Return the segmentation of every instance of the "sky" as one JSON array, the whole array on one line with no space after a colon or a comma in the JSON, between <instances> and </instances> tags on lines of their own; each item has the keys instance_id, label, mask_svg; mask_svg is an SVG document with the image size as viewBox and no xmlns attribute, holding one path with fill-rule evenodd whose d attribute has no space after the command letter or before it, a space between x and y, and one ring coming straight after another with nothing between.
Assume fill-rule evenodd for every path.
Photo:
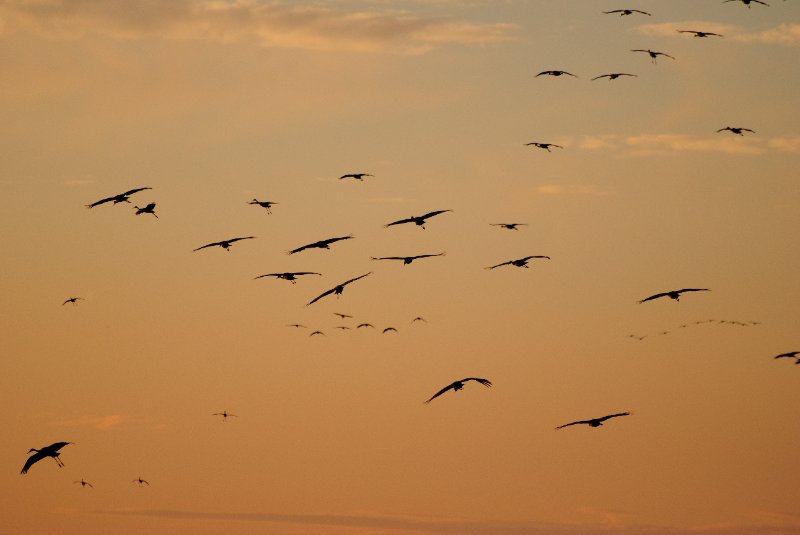
<instances>
[{"instance_id":1,"label":"sky","mask_svg":"<svg viewBox=\"0 0 800 535\"><path fill-rule=\"evenodd\" d=\"M800 154L798 115L800 2L769 0L769 6L712 0L296 0L104 0L7 0L0 2L0 185L2 237L0 400L5 437L0 447L0 535L93 534L491 534L800 535L799 366L777 354L798 350ZM28 450L64 440L62 467L45 458L20 475ZM423 403L441 389L462 378L489 378L491 389L472 381ZM599 427L558 425L626 412ZM321 240L347 236L327 249L290 250ZM424 224L386 224L443 209ZM90 204L140 187L129 202ZM260 274L315 271L292 282ZM709 289L645 301L648 296L684 288ZM443 254L410 263L376 258ZM367 272L337 295L316 296ZM226 250L208 244L249 235ZM603 14L619 8L637 8L651 14ZM526 268L503 263L533 255ZM722 34L698 39L680 29ZM634 48L663 52L656 62ZM637 76L592 79L619 71ZM361 180L338 178L349 173L369 173ZM269 213L251 199L275 203ZM135 212L153 202L156 215ZM536 76L555 69L576 75ZM515 231L496 223L522 223Z\"/></svg>"}]
</instances>

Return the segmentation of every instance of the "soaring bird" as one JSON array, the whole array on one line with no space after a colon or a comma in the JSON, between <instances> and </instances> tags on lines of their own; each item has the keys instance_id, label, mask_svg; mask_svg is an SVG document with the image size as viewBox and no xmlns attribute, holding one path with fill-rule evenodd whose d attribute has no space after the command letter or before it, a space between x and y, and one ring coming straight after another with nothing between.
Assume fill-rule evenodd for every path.
<instances>
[{"instance_id":1,"label":"soaring bird","mask_svg":"<svg viewBox=\"0 0 800 535\"><path fill-rule=\"evenodd\" d=\"M490 223L491 226L497 226L510 230L518 230L518 228L516 227L523 226L527 226L527 224L523 223Z\"/></svg>"},{"instance_id":2,"label":"soaring bird","mask_svg":"<svg viewBox=\"0 0 800 535\"><path fill-rule=\"evenodd\" d=\"M333 328L337 329L342 330L351 330L351 327L347 326L336 326Z\"/></svg>"},{"instance_id":3,"label":"soaring bird","mask_svg":"<svg viewBox=\"0 0 800 535\"><path fill-rule=\"evenodd\" d=\"M631 49L631 51L638 52L643 52L648 53L653 63L657 63L657 56L664 56L674 60L676 59L672 56L663 52L653 51L649 49Z\"/></svg>"},{"instance_id":4,"label":"soaring bird","mask_svg":"<svg viewBox=\"0 0 800 535\"><path fill-rule=\"evenodd\" d=\"M485 269L494 269L501 266L506 265L512 265L516 267L530 268L527 264L529 260L536 258L546 259L550 259L550 256L536 255L532 255L520 259L507 261L493 266L486 267Z\"/></svg>"},{"instance_id":5,"label":"soaring bird","mask_svg":"<svg viewBox=\"0 0 800 535\"><path fill-rule=\"evenodd\" d=\"M82 489L83 488L87 486L91 488L93 488L93 485L86 481L82 478L82 479L77 481L73 481L73 484L81 484Z\"/></svg>"},{"instance_id":6,"label":"soaring bird","mask_svg":"<svg viewBox=\"0 0 800 535\"><path fill-rule=\"evenodd\" d=\"M362 275L341 283L333 288L324 292L310 301L306 306L308 306L314 303L324 297L333 293L338 296L342 293L345 286L349 284L367 276L373 272L369 272L363 275Z\"/></svg>"},{"instance_id":7,"label":"soaring bird","mask_svg":"<svg viewBox=\"0 0 800 535\"><path fill-rule=\"evenodd\" d=\"M237 415L229 413L225 410L221 411L223 412L214 413L211 415L218 415L222 417L222 422L226 422L228 417L238 417Z\"/></svg>"},{"instance_id":8,"label":"soaring bird","mask_svg":"<svg viewBox=\"0 0 800 535\"><path fill-rule=\"evenodd\" d=\"M525 144L525 146L532 146L546 150L549 152L551 147L562 148L562 149L565 147L552 143L530 142Z\"/></svg>"},{"instance_id":9,"label":"soaring bird","mask_svg":"<svg viewBox=\"0 0 800 535\"><path fill-rule=\"evenodd\" d=\"M338 237L322 240L305 245L292 250L286 254L294 254L300 252L304 250L313 248L328 249L330 248L330 244L343 240L351 239L355 236L349 235L348 236Z\"/></svg>"},{"instance_id":10,"label":"soaring bird","mask_svg":"<svg viewBox=\"0 0 800 535\"><path fill-rule=\"evenodd\" d=\"M577 421L562 425L555 428L556 429L560 429L569 426L579 424L586 424L592 427L598 427L602 425L604 421L615 417L626 416L631 414L628 412L613 414L597 418L587 420Z\"/></svg>"},{"instance_id":11,"label":"soaring bird","mask_svg":"<svg viewBox=\"0 0 800 535\"><path fill-rule=\"evenodd\" d=\"M85 206L88 208L92 208L101 204L109 202L113 202L113 204L117 204L122 202L126 202L130 203L128 197L140 191L151 189L153 189L149 187L142 187L133 189L120 194L101 199Z\"/></svg>"},{"instance_id":12,"label":"soaring bird","mask_svg":"<svg viewBox=\"0 0 800 535\"><path fill-rule=\"evenodd\" d=\"M131 481L132 482L138 483L140 487L145 485L150 486L149 482L145 480L140 477L138 477L138 478Z\"/></svg>"},{"instance_id":13,"label":"soaring bird","mask_svg":"<svg viewBox=\"0 0 800 535\"><path fill-rule=\"evenodd\" d=\"M290 324L286 325L287 327L300 328L307 328L307 326L301 324L295 323L294 324Z\"/></svg>"},{"instance_id":14,"label":"soaring bird","mask_svg":"<svg viewBox=\"0 0 800 535\"><path fill-rule=\"evenodd\" d=\"M710 289L704 288L687 288L683 289L665 292L652 295L643 299L638 302L641 303L662 297L669 297L674 300L679 301L680 294L684 292L705 291L710 291Z\"/></svg>"},{"instance_id":15,"label":"soaring bird","mask_svg":"<svg viewBox=\"0 0 800 535\"><path fill-rule=\"evenodd\" d=\"M76 305L78 300L83 300L83 298L79 297L69 297L69 298L65 300L62 304L62 306L66 305L67 303L71 303L74 305Z\"/></svg>"},{"instance_id":16,"label":"soaring bird","mask_svg":"<svg viewBox=\"0 0 800 535\"><path fill-rule=\"evenodd\" d=\"M537 77L543 75L555 76L556 77L564 75L568 75L577 78L577 76L569 72L561 70L547 70L539 73L534 77Z\"/></svg>"},{"instance_id":17,"label":"soaring bird","mask_svg":"<svg viewBox=\"0 0 800 535\"><path fill-rule=\"evenodd\" d=\"M255 236L249 236L247 237L242 237L234 238L217 242L210 243L197 248L192 251L194 252L206 248L215 246L219 246L227 251L229 251L230 246L235 242L242 240L251 239L255 238Z\"/></svg>"},{"instance_id":18,"label":"soaring bird","mask_svg":"<svg viewBox=\"0 0 800 535\"><path fill-rule=\"evenodd\" d=\"M778 355L774 357L774 359L787 358L796 358L797 360L795 364L800 364L800 351L793 351L791 352L783 353Z\"/></svg>"},{"instance_id":19,"label":"soaring bird","mask_svg":"<svg viewBox=\"0 0 800 535\"><path fill-rule=\"evenodd\" d=\"M316 330L309 334L310 337L316 335L321 335L325 336L325 333L319 330Z\"/></svg>"},{"instance_id":20,"label":"soaring bird","mask_svg":"<svg viewBox=\"0 0 800 535\"><path fill-rule=\"evenodd\" d=\"M296 277L304 275L322 275L317 272L306 272L302 271L300 272L295 272L273 273L266 274L260 275L254 278L254 280L264 277L270 277L270 276L289 281L293 284L296 284Z\"/></svg>"},{"instance_id":21,"label":"soaring bird","mask_svg":"<svg viewBox=\"0 0 800 535\"><path fill-rule=\"evenodd\" d=\"M449 209L445 210L439 210L435 211L419 216L414 216L404 219L399 220L389 223L383 226L387 227L395 225L409 223L413 223L425 229L426 218L427 219L440 214L447 212L451 212L452 210Z\"/></svg>"},{"instance_id":22,"label":"soaring bird","mask_svg":"<svg viewBox=\"0 0 800 535\"><path fill-rule=\"evenodd\" d=\"M702 38L712 36L724 37L720 34L710 32L690 30L676 30L680 33L689 33L693 34L693 37L697 37Z\"/></svg>"},{"instance_id":23,"label":"soaring bird","mask_svg":"<svg viewBox=\"0 0 800 535\"><path fill-rule=\"evenodd\" d=\"M593 81L604 77L609 79L610 82L610 80L614 80L622 76L636 77L639 76L635 74L623 73L610 73L608 74L600 75L591 79Z\"/></svg>"},{"instance_id":24,"label":"soaring bird","mask_svg":"<svg viewBox=\"0 0 800 535\"><path fill-rule=\"evenodd\" d=\"M271 207L274 205L279 204L279 203L271 201L259 201L255 198L248 202L248 204L258 205L264 208L268 214L271 214Z\"/></svg>"},{"instance_id":25,"label":"soaring bird","mask_svg":"<svg viewBox=\"0 0 800 535\"><path fill-rule=\"evenodd\" d=\"M744 135L743 132L747 131L745 132L755 133L755 131L747 128L739 127L730 127L728 126L717 130L717 133L725 131L729 131L735 134L742 136Z\"/></svg>"},{"instance_id":26,"label":"soaring bird","mask_svg":"<svg viewBox=\"0 0 800 535\"><path fill-rule=\"evenodd\" d=\"M459 391L464 387L464 383L468 381L476 381L483 385L487 387L491 387L492 383L488 379L478 378L463 378L465 379L458 380L443 388L436 393L429 399L424 403L430 403L434 399L443 394L449 390Z\"/></svg>"},{"instance_id":27,"label":"soaring bird","mask_svg":"<svg viewBox=\"0 0 800 535\"><path fill-rule=\"evenodd\" d=\"M362 323L358 325L357 324L357 328L365 328L369 327L370 328L374 328L374 325L370 323Z\"/></svg>"},{"instance_id":28,"label":"soaring bird","mask_svg":"<svg viewBox=\"0 0 800 535\"><path fill-rule=\"evenodd\" d=\"M133 206L136 210L135 215L139 215L145 213L151 214L157 218L159 218L155 212L156 203L152 202L143 207Z\"/></svg>"},{"instance_id":29,"label":"soaring bird","mask_svg":"<svg viewBox=\"0 0 800 535\"><path fill-rule=\"evenodd\" d=\"M348 314L335 312L332 314L336 315L342 319L346 319L353 318L353 316Z\"/></svg>"},{"instance_id":30,"label":"soaring bird","mask_svg":"<svg viewBox=\"0 0 800 535\"><path fill-rule=\"evenodd\" d=\"M425 254L412 256L400 257L369 257L373 260L402 260L404 265L411 264L414 260L424 258L435 257L439 256L443 256L446 254L444 252L436 254Z\"/></svg>"},{"instance_id":31,"label":"soaring bird","mask_svg":"<svg viewBox=\"0 0 800 535\"><path fill-rule=\"evenodd\" d=\"M42 459L48 457L52 457L60 468L61 467L65 466L59 457L60 455L59 450L65 446L71 444L71 442L58 442L39 449L31 448L27 453L36 452L28 458L21 470L21 474L26 474L32 465Z\"/></svg>"},{"instance_id":32,"label":"soaring bird","mask_svg":"<svg viewBox=\"0 0 800 535\"><path fill-rule=\"evenodd\" d=\"M418 321L420 321L424 323L427 323L427 320L424 318L420 316L418 316L411 320L411 322L412 324Z\"/></svg>"},{"instance_id":33,"label":"soaring bird","mask_svg":"<svg viewBox=\"0 0 800 535\"><path fill-rule=\"evenodd\" d=\"M374 176L374 175L367 173L349 173L343 175L339 177L340 180L348 178L350 178L363 181L363 178L367 176Z\"/></svg>"},{"instance_id":34,"label":"soaring bird","mask_svg":"<svg viewBox=\"0 0 800 535\"><path fill-rule=\"evenodd\" d=\"M749 5L754 2L769 7L769 4L766 3L760 0L724 0L723 3L727 3L733 1L739 1L741 2L749 8L752 7Z\"/></svg>"},{"instance_id":35,"label":"soaring bird","mask_svg":"<svg viewBox=\"0 0 800 535\"><path fill-rule=\"evenodd\" d=\"M387 327L382 330L382 334L384 334L388 332L398 332L396 328L392 327Z\"/></svg>"},{"instance_id":36,"label":"soaring bird","mask_svg":"<svg viewBox=\"0 0 800 535\"><path fill-rule=\"evenodd\" d=\"M605 14L611 14L620 13L620 16L624 16L634 14L632 13L637 13L649 16L651 16L651 13L635 9L616 9L618 10L606 11L602 12Z\"/></svg>"}]
</instances>

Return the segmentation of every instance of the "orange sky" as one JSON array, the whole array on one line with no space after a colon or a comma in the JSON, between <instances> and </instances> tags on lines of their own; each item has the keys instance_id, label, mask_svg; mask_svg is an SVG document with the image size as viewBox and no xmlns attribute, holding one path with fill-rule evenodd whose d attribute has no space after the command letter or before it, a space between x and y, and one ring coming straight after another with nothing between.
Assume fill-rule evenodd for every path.
<instances>
[{"instance_id":1,"label":"orange sky","mask_svg":"<svg viewBox=\"0 0 800 535\"><path fill-rule=\"evenodd\" d=\"M800 4L771 0L769 6L690 0L616 2L521 0L141 1L10 0L0 4L0 127L3 252L0 394L6 439L0 442L0 535L192 534L579 534L800 534L798 365L774 355L800 349L796 303L800 302L798 71ZM62 469L46 458L21 475L26 451L60 441L75 442L61 450ZM424 404L439 389L464 377L488 378L491 389L473 382ZM681 297L636 303L651 294L682 288L710 288ZM425 227L385 224L436 210L453 210L430 218ZM329 249L285 253L313 241L350 235ZM628 411L598 428L558 425ZM142 186L130 203L85 205ZM292 283L259 274L288 271L319 271ZM483 268L531 255L548 255L522 267ZM370 275L306 307L319 294L368 271ZM407 264L372 257L442 254ZM622 16L601 12L630 6L653 14ZM204 244L247 235L227 251ZM611 81L591 78L614 71L638 75ZM725 37L694 38L677 30L717 32ZM638 48L668 52L654 64ZM525 145L531 141L559 144L551 152ZM248 200L275 201L271 215ZM155 201L157 218L134 210ZM535 76L559 68L578 77ZM361 181L337 179L353 172L371 173ZM514 232L490 223L526 223ZM750 127L743 137L718 128ZM224 423L214 412L237 414Z\"/></svg>"}]
</instances>

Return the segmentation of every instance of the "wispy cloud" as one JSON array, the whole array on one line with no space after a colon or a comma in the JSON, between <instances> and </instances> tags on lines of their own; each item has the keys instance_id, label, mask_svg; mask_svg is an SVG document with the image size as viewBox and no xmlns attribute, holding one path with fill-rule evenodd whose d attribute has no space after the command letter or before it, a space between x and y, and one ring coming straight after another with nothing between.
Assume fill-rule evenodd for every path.
<instances>
[{"instance_id":1,"label":"wispy cloud","mask_svg":"<svg viewBox=\"0 0 800 535\"><path fill-rule=\"evenodd\" d=\"M776 150L784 152L800 153L800 136L796 136L794 137L781 137L771 138L768 142L768 146Z\"/></svg>"},{"instance_id":2,"label":"wispy cloud","mask_svg":"<svg viewBox=\"0 0 800 535\"><path fill-rule=\"evenodd\" d=\"M50 425L61 427L87 427L104 431L112 429L122 424L127 419L121 415L107 415L105 416L83 416L71 419L61 420L50 422Z\"/></svg>"},{"instance_id":3,"label":"wispy cloud","mask_svg":"<svg viewBox=\"0 0 800 535\"><path fill-rule=\"evenodd\" d=\"M784 46L800 46L800 24L785 24L759 32L741 34L734 36L735 40L742 42L783 45Z\"/></svg>"},{"instance_id":4,"label":"wispy cloud","mask_svg":"<svg viewBox=\"0 0 800 535\"><path fill-rule=\"evenodd\" d=\"M582 149L595 151L600 150L611 150L617 148L617 142L618 136L614 135L603 135L599 136L584 136L578 143L578 147Z\"/></svg>"},{"instance_id":5,"label":"wispy cloud","mask_svg":"<svg viewBox=\"0 0 800 535\"><path fill-rule=\"evenodd\" d=\"M357 11L345 11L320 3L302 2L267 2L256 0L204 1L182 0L138 2L133 10L127 0L45 0L37 2L9 0L0 5L0 27L30 31L51 38L76 38L86 35L98 35L119 39L154 38L209 41L221 43L251 41L267 46L319 50L344 50L417 54L448 44L467 45L494 43L510 40L517 29L517 25L506 23L480 23L436 17L420 17L404 11L374 9Z\"/></svg>"}]
</instances>

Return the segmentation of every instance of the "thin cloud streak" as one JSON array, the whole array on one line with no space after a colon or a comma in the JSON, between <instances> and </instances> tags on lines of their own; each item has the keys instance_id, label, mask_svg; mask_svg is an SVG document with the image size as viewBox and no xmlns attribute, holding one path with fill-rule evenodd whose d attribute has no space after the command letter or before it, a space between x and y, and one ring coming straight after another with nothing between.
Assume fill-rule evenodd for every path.
<instances>
[{"instance_id":1,"label":"thin cloud streak","mask_svg":"<svg viewBox=\"0 0 800 535\"><path fill-rule=\"evenodd\" d=\"M735 41L749 43L772 44L786 46L800 46L800 24L781 24L774 28L754 33L743 34L734 36Z\"/></svg>"}]
</instances>

